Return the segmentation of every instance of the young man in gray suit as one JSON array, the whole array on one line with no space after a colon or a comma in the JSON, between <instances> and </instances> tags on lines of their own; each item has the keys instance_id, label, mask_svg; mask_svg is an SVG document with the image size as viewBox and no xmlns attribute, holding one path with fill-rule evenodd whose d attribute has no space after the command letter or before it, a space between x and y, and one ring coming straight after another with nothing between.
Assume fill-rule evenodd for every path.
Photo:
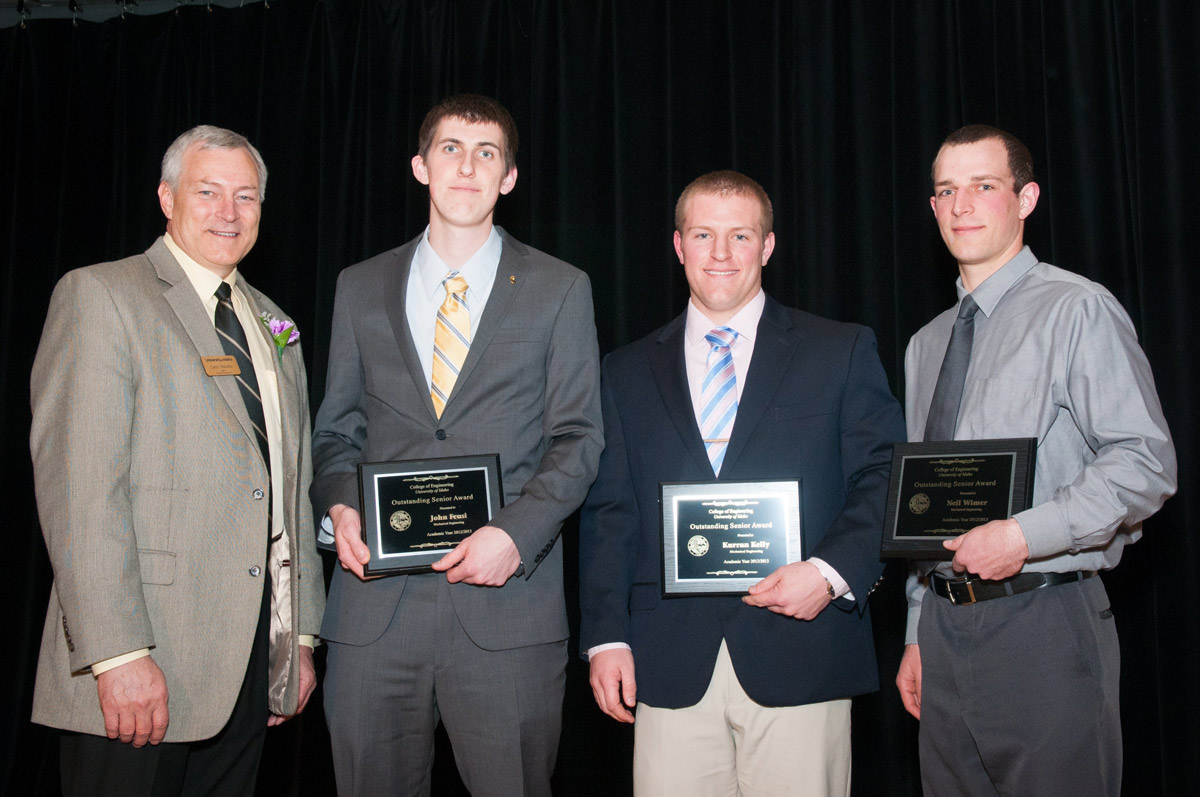
<instances>
[{"instance_id":1,"label":"young man in gray suit","mask_svg":"<svg viewBox=\"0 0 1200 797\"><path fill-rule=\"evenodd\" d=\"M603 441L600 419L598 357L589 279L581 271L517 241L492 224L494 204L515 185L517 132L509 112L490 98L459 94L432 108L422 125L412 173L430 192L430 225L415 240L343 271L336 294L326 395L318 414L314 436L313 508L331 522L341 567L334 575L322 637L331 643L325 698L340 794L429 794L435 725L444 721L463 780L474 795L548 795L559 739L568 634L562 584L561 547L556 542L563 520L578 507L594 477ZM363 578L370 553L362 541L356 466L360 463L495 453L499 452L505 505L423 575ZM446 316L461 318L456 354L443 346Z\"/></svg>"},{"instance_id":2,"label":"young man in gray suit","mask_svg":"<svg viewBox=\"0 0 1200 797\"><path fill-rule=\"evenodd\" d=\"M260 154L244 137L222 128L199 126L178 137L164 156L158 192L168 231L142 255L69 272L54 291L32 374L32 451L40 521L54 571L34 697L33 721L67 730L61 743L64 794L245 794L253 792L265 729L302 710L316 683L311 650L325 598L307 491L311 475L306 377L299 346L290 343L282 310L240 278L237 266L255 243L267 176Z\"/></svg>"}]
</instances>

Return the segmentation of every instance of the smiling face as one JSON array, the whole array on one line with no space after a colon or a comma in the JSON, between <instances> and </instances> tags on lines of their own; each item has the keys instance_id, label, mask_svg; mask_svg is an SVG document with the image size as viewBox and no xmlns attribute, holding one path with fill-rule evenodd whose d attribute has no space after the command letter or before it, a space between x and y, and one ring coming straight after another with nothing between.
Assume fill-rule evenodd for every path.
<instances>
[{"instance_id":1,"label":"smiling face","mask_svg":"<svg viewBox=\"0 0 1200 797\"><path fill-rule=\"evenodd\" d=\"M177 187L173 188L163 181L158 188L161 208L167 219L167 231L176 244L196 262L224 278L230 273L252 248L256 240L261 212L257 170L254 161L245 149L204 149L201 144L195 144L184 154Z\"/></svg>"},{"instance_id":2,"label":"smiling face","mask_svg":"<svg viewBox=\"0 0 1200 797\"><path fill-rule=\"evenodd\" d=\"M675 250L684 267L693 302L714 323L725 324L760 291L762 270L774 249L774 234L762 234L763 210L756 198L740 194L713 194L697 193L688 200L681 229L674 233Z\"/></svg>"},{"instance_id":3,"label":"smiling face","mask_svg":"<svg viewBox=\"0 0 1200 797\"><path fill-rule=\"evenodd\" d=\"M934 195L930 201L944 242L958 262L965 284L970 289L984 280L1016 255L1022 249L1024 221L1036 206L1039 190L1037 183L1027 182L1019 191L1015 191L1006 148L1001 140L990 138L968 144L944 146L934 164Z\"/></svg>"},{"instance_id":4,"label":"smiling face","mask_svg":"<svg viewBox=\"0 0 1200 797\"><path fill-rule=\"evenodd\" d=\"M506 169L503 146L504 138L499 125L493 122L471 123L457 117L446 117L439 123L426 156L417 155L411 160L414 176L429 188L431 203L430 225L432 233L443 227L473 229L490 228L493 211L499 195L509 193L516 183L517 168Z\"/></svg>"}]
</instances>

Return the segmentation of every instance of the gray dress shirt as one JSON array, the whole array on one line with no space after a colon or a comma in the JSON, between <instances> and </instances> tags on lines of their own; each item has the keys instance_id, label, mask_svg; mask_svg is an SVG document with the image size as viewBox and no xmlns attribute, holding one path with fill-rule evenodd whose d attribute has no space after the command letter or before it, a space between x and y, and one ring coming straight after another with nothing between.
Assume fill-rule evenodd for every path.
<instances>
[{"instance_id":1,"label":"gray dress shirt","mask_svg":"<svg viewBox=\"0 0 1200 797\"><path fill-rule=\"evenodd\" d=\"M973 348L954 439L1033 437L1038 439L1032 508L1016 514L1030 550L1023 572L1059 572L1110 569L1119 562L1125 545L1141 537L1141 522L1153 514L1176 489L1176 457L1149 366L1127 313L1107 289L1079 275L1039 262L1027 246L971 293L981 310L976 316ZM936 317L911 338L906 355L906 414L909 440L921 441L938 374L958 310L957 304ZM924 584L915 575L909 578L908 644L915 643ZM949 562L936 565L939 573L950 574ZM967 294L960 279L957 286L960 301ZM934 569L927 562L920 571Z\"/></svg>"}]
</instances>

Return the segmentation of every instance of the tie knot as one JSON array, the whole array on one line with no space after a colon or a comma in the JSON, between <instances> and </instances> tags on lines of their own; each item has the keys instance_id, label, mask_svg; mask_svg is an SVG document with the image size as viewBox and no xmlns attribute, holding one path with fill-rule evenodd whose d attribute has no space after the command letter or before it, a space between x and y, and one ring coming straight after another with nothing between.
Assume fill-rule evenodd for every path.
<instances>
[{"instance_id":1,"label":"tie knot","mask_svg":"<svg viewBox=\"0 0 1200 797\"><path fill-rule=\"evenodd\" d=\"M468 288L468 283L456 270L446 277L443 281L443 286L447 294L461 296L465 294Z\"/></svg>"},{"instance_id":2,"label":"tie knot","mask_svg":"<svg viewBox=\"0 0 1200 797\"><path fill-rule=\"evenodd\" d=\"M969 320L974 318L980 307L969 293L961 300L958 316L959 319Z\"/></svg>"},{"instance_id":3,"label":"tie knot","mask_svg":"<svg viewBox=\"0 0 1200 797\"><path fill-rule=\"evenodd\" d=\"M714 329L705 335L705 340L711 344L714 348L726 348L730 347L739 334L731 328L725 326Z\"/></svg>"},{"instance_id":4,"label":"tie knot","mask_svg":"<svg viewBox=\"0 0 1200 797\"><path fill-rule=\"evenodd\" d=\"M222 280L215 292L215 294L220 302L227 302L231 301L231 288L230 284Z\"/></svg>"}]
</instances>

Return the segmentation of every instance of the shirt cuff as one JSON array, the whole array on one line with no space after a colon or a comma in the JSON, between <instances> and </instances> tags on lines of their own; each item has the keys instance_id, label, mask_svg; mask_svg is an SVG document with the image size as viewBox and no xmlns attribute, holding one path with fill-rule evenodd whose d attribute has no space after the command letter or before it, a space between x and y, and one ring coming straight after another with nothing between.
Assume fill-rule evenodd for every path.
<instances>
[{"instance_id":1,"label":"shirt cuff","mask_svg":"<svg viewBox=\"0 0 1200 797\"><path fill-rule=\"evenodd\" d=\"M327 511L322 518L318 526L318 530L317 541L319 545L329 546L331 550L335 550L336 541L334 534L333 523Z\"/></svg>"},{"instance_id":2,"label":"shirt cuff","mask_svg":"<svg viewBox=\"0 0 1200 797\"><path fill-rule=\"evenodd\" d=\"M1043 558L1069 551L1074 543L1069 527L1058 505L1051 500L1014 515L1013 519L1017 521L1026 540L1028 551L1028 560Z\"/></svg>"},{"instance_id":3,"label":"shirt cuff","mask_svg":"<svg viewBox=\"0 0 1200 797\"><path fill-rule=\"evenodd\" d=\"M585 652L589 660L596 654L604 651L617 649L632 650L628 644L619 642L601 644L590 648Z\"/></svg>"},{"instance_id":4,"label":"shirt cuff","mask_svg":"<svg viewBox=\"0 0 1200 797\"><path fill-rule=\"evenodd\" d=\"M137 659L150 656L150 648L143 648L138 650L133 651L114 657L91 664L91 672L95 676Z\"/></svg>"},{"instance_id":5,"label":"shirt cuff","mask_svg":"<svg viewBox=\"0 0 1200 797\"><path fill-rule=\"evenodd\" d=\"M298 637L298 644L302 646L306 646L314 650L316 646L315 639L315 635L309 634L300 634Z\"/></svg>"},{"instance_id":6,"label":"shirt cuff","mask_svg":"<svg viewBox=\"0 0 1200 797\"><path fill-rule=\"evenodd\" d=\"M811 557L807 561L817 567L824 578L828 580L833 587L835 600L843 597L852 602L856 600L848 584L838 573L838 572L822 559L815 557Z\"/></svg>"}]
</instances>

